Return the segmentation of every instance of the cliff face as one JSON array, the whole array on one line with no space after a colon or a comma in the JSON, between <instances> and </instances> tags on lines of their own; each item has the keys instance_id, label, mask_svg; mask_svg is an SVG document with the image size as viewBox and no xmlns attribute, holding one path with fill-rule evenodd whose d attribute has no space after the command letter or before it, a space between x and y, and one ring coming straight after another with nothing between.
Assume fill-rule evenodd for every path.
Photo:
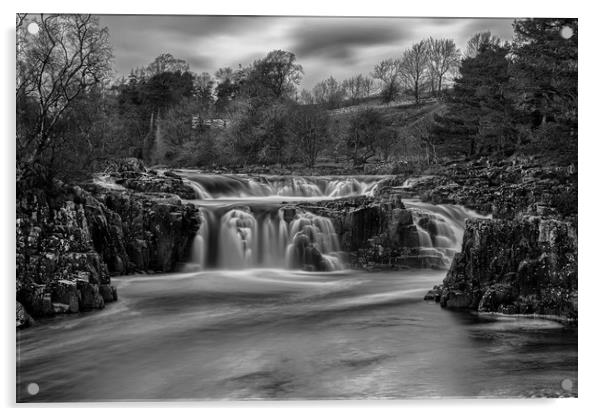
<instances>
[{"instance_id":1,"label":"cliff face","mask_svg":"<svg viewBox=\"0 0 602 416\"><path fill-rule=\"evenodd\" d=\"M441 297L441 306L473 309L485 312L555 315L573 319L577 318L577 240L575 228L568 222L539 217L526 217L519 220L469 220L467 224L461 252L457 254L444 282Z\"/></svg>"},{"instance_id":2,"label":"cliff face","mask_svg":"<svg viewBox=\"0 0 602 416\"><path fill-rule=\"evenodd\" d=\"M117 292L110 284L110 275L143 271L173 271L178 262L185 260L200 222L197 209L192 204L183 204L180 198L172 194L149 193L143 194L128 190L112 190L89 184L84 188L56 183L46 189L22 189L17 196L17 225L16 229L17 257L17 326L25 326L32 321L28 316L38 317L103 308L105 303L116 300Z\"/></svg>"}]
</instances>

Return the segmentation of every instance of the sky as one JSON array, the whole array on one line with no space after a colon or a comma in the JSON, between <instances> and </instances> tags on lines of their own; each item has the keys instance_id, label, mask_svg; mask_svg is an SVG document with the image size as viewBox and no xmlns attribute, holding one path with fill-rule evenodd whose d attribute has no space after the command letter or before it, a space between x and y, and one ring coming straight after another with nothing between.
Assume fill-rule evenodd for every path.
<instances>
[{"instance_id":1,"label":"sky","mask_svg":"<svg viewBox=\"0 0 602 416\"><path fill-rule=\"evenodd\" d=\"M290 17L246 16L201 16L149 15L143 16L101 15L100 24L109 28L113 50L116 76L127 75L132 68L146 66L162 53L171 53L174 57L186 60L194 73L208 72L212 74L220 67L246 65L264 56L271 50L281 49L293 52L304 69L304 77L300 86L310 89L318 82L332 75L339 81L360 73L369 74L380 60L399 57L404 49L423 38L452 38L463 51L469 38L475 33L488 30L503 39L511 40L513 19L436 18Z\"/></svg>"}]
</instances>

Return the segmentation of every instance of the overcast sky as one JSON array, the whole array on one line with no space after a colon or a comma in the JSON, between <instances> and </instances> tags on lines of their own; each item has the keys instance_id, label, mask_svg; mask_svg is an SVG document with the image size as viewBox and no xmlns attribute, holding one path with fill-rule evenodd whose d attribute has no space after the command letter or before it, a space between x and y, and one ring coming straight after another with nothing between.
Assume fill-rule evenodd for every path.
<instances>
[{"instance_id":1,"label":"overcast sky","mask_svg":"<svg viewBox=\"0 0 602 416\"><path fill-rule=\"evenodd\" d=\"M295 53L298 61L304 68L304 77L301 87L309 88L331 75L340 80L359 73L368 74L379 60L399 56L404 48L419 40L430 36L452 38L463 51L468 39L476 32L489 30L503 39L512 39L512 19L376 18L264 17L224 16L126 16L104 15L100 17L101 25L109 27L117 75L127 75L132 68L146 65L162 53L169 53L188 62L192 71L214 73L219 67L246 65L263 56L273 49L284 49Z\"/></svg>"}]
</instances>

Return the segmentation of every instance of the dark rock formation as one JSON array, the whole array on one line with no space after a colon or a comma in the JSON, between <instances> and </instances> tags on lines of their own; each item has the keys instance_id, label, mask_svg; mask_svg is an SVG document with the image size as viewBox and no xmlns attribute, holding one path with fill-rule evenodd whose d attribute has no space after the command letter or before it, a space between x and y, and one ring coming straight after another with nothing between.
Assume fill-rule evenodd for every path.
<instances>
[{"instance_id":1,"label":"dark rock formation","mask_svg":"<svg viewBox=\"0 0 602 416\"><path fill-rule=\"evenodd\" d=\"M34 323L34 322L21 303L17 301L16 304L16 327L20 329L28 327Z\"/></svg>"},{"instance_id":2,"label":"dark rock formation","mask_svg":"<svg viewBox=\"0 0 602 416\"><path fill-rule=\"evenodd\" d=\"M166 194L142 194L130 191L116 192L96 186L86 187L93 192L103 211L108 211L112 214L102 216L98 217L98 207L87 208L88 215L96 218L91 229L91 234L96 237L93 243L108 261L109 271L119 273L150 270L167 272L174 270L177 263L186 259L193 238L200 225L198 211L192 204L183 204L179 198Z\"/></svg>"},{"instance_id":3,"label":"dark rock formation","mask_svg":"<svg viewBox=\"0 0 602 416\"><path fill-rule=\"evenodd\" d=\"M576 223L577 217L577 172L575 166L549 166L530 160L515 159L513 160L492 161L484 160L456 162L440 167L434 174L415 178L395 177L383 182L379 188L377 194L387 194L393 191L399 193L405 198L418 198L425 202L431 202L437 204L458 204L480 212L493 214L494 218L507 219L514 219L526 214L558 217Z\"/></svg>"},{"instance_id":4,"label":"dark rock formation","mask_svg":"<svg viewBox=\"0 0 602 416\"><path fill-rule=\"evenodd\" d=\"M431 301L440 302L442 292L442 288L441 285L435 285L432 289L427 292L424 297L424 300Z\"/></svg>"},{"instance_id":5,"label":"dark rock formation","mask_svg":"<svg viewBox=\"0 0 602 416\"><path fill-rule=\"evenodd\" d=\"M575 227L569 222L537 217L526 217L513 220L470 220L467 224L461 253L457 254L443 284L441 306L472 309L484 312L493 312L552 315L575 319L577 315L577 240Z\"/></svg>"},{"instance_id":6,"label":"dark rock formation","mask_svg":"<svg viewBox=\"0 0 602 416\"><path fill-rule=\"evenodd\" d=\"M195 198L195 192L191 187L185 184L182 178L178 177L173 173L169 176L161 176L157 174L138 174L134 177L127 177L117 178L114 182L134 191L146 193L168 193L177 195L182 198L191 200Z\"/></svg>"},{"instance_id":7,"label":"dark rock formation","mask_svg":"<svg viewBox=\"0 0 602 416\"><path fill-rule=\"evenodd\" d=\"M103 308L105 303L117 300L117 292L110 284L110 274L122 274L140 271L174 271L178 262L186 260L190 245L199 226L198 210L192 204L184 204L177 195L156 193L144 194L128 190L123 191L87 184L83 188L56 182L44 189L21 189L17 194L17 299L25 312L34 317L49 316L59 313L70 313ZM144 166L133 159L112 166L119 173L146 174ZM21 326L26 326L27 319L23 318Z\"/></svg>"},{"instance_id":8,"label":"dark rock formation","mask_svg":"<svg viewBox=\"0 0 602 416\"><path fill-rule=\"evenodd\" d=\"M383 268L398 269L410 267L439 268L445 267L445 260L440 252L426 249L420 246L416 225L411 212L404 206L400 194L396 192L381 192L377 198L363 196L343 198L335 200L320 202L310 206L301 206L303 208L331 219L341 242L341 249L347 253L351 266L366 269L379 269Z\"/></svg>"}]
</instances>

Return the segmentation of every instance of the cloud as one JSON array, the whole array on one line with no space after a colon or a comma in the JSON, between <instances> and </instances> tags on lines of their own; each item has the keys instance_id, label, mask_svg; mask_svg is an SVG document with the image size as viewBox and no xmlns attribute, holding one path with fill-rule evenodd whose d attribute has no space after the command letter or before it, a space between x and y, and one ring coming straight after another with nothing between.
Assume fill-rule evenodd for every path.
<instances>
[{"instance_id":1,"label":"cloud","mask_svg":"<svg viewBox=\"0 0 602 416\"><path fill-rule=\"evenodd\" d=\"M143 16L101 15L100 23L109 27L115 58L116 72L121 75L128 74L131 68L148 65L160 53L169 53L188 62L193 71L214 73L219 67L247 65L274 49L282 49L294 52L306 72L301 87L310 88L319 81L331 75L340 80L359 73L368 74L380 60L401 55L402 51L413 43L428 37L453 39L459 48L464 48L467 40L476 32L488 30L504 39L512 39L512 19L410 18L381 17L377 18L239 16L207 16L147 15Z\"/></svg>"},{"instance_id":2,"label":"cloud","mask_svg":"<svg viewBox=\"0 0 602 416\"><path fill-rule=\"evenodd\" d=\"M301 58L310 58L319 57L333 60L352 61L359 53L362 48L394 43L398 42L409 34L397 19L373 18L316 18L300 22L287 33L293 42L291 50Z\"/></svg>"}]
</instances>

